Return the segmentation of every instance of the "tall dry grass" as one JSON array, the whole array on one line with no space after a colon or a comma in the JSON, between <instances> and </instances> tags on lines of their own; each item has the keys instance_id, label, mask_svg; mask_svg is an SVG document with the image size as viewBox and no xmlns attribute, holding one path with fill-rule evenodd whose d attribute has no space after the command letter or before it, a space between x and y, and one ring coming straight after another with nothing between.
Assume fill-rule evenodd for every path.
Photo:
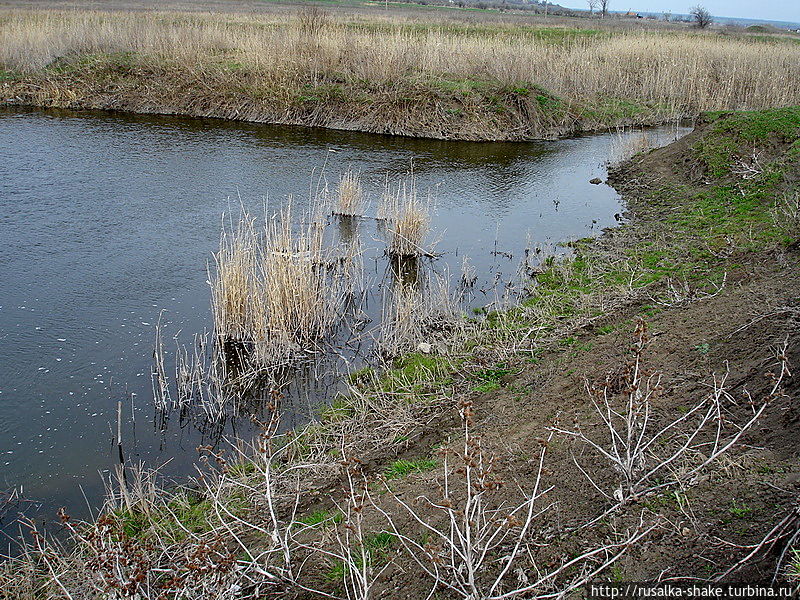
<instances>
[{"instance_id":1,"label":"tall dry grass","mask_svg":"<svg viewBox=\"0 0 800 600\"><path fill-rule=\"evenodd\" d=\"M237 342L245 347L258 364L272 365L284 363L298 354L308 352L333 329L339 317L344 289L342 278L351 274L344 269L332 268L323 248L324 231L318 222L309 219L305 225L294 222L291 204L265 221L263 229L256 226L253 218L243 211L236 225L229 225L222 235L219 252L215 254L215 268L210 273L215 334L219 342Z\"/></svg>"},{"instance_id":2,"label":"tall dry grass","mask_svg":"<svg viewBox=\"0 0 800 600\"><path fill-rule=\"evenodd\" d=\"M424 255L429 253L425 246L426 239L430 226L430 198L422 200L418 195L413 177L406 181L401 181L393 188L387 184L379 210L379 218L385 220L388 227L388 242L387 253L395 259L400 259Z\"/></svg>"},{"instance_id":3,"label":"tall dry grass","mask_svg":"<svg viewBox=\"0 0 800 600\"><path fill-rule=\"evenodd\" d=\"M214 326L217 335L229 341L252 341L254 331L261 319L263 308L257 300L257 282L255 278L259 252L259 240L255 228L254 219L243 213L235 226L230 220L223 224L219 250L214 256L214 269L209 271L209 282L211 286Z\"/></svg>"},{"instance_id":4,"label":"tall dry grass","mask_svg":"<svg viewBox=\"0 0 800 600\"><path fill-rule=\"evenodd\" d=\"M349 168L341 177L337 187L337 192L336 196L337 202L334 209L334 213L345 216L356 216L361 213L364 194L359 173L353 171Z\"/></svg>"},{"instance_id":5,"label":"tall dry grass","mask_svg":"<svg viewBox=\"0 0 800 600\"><path fill-rule=\"evenodd\" d=\"M301 84L394 85L403 80L410 86L431 85L448 90L470 80L513 86L529 81L570 102L612 97L657 103L666 110L689 112L700 110L758 108L800 103L800 44L766 44L740 37L693 33L659 33L636 31L604 36L577 36L556 44L543 40L530 31L501 25L474 30L405 27L403 22L352 22L339 17L327 19L311 38L307 33L308 24L298 17L214 16L150 13L50 12L7 12L0 21L0 63L7 69L31 73L64 58L111 53L136 53L131 60L154 69L176 65L199 80L217 73L244 72L258 76L261 87L294 90Z\"/></svg>"},{"instance_id":6,"label":"tall dry grass","mask_svg":"<svg viewBox=\"0 0 800 600\"><path fill-rule=\"evenodd\" d=\"M295 227L290 206L267 222L264 251L256 276L258 283L257 293L264 303L264 336L256 351L267 358L276 354L281 355L288 349L294 352L307 350L330 331L338 317L338 309L341 302L338 278L327 273L322 245L323 229L313 222Z\"/></svg>"}]
</instances>

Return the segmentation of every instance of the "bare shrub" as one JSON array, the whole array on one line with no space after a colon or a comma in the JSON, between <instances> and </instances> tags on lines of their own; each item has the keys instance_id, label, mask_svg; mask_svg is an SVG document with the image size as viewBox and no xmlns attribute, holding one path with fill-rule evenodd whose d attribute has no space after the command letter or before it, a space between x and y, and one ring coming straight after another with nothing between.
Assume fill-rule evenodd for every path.
<instances>
[{"instance_id":1,"label":"bare shrub","mask_svg":"<svg viewBox=\"0 0 800 600\"><path fill-rule=\"evenodd\" d=\"M765 556L771 554L777 554L782 545L771 582L774 586L780 579L784 579L795 586L794 593L800 592L800 547L798 543L800 539L800 505L796 505L776 525L769 530L759 543L749 546L741 546L737 544L730 544L750 551L741 559L715 578L715 582L727 580L730 575L760 560Z\"/></svg>"},{"instance_id":2,"label":"bare shrub","mask_svg":"<svg viewBox=\"0 0 800 600\"><path fill-rule=\"evenodd\" d=\"M713 23L713 19L709 11L701 5L698 5L690 9L690 15L696 27L700 29L705 29Z\"/></svg>"},{"instance_id":3,"label":"bare shrub","mask_svg":"<svg viewBox=\"0 0 800 600\"><path fill-rule=\"evenodd\" d=\"M331 22L330 14L326 11L318 6L312 4L304 7L297 12L298 27L300 32L304 35L309 36L318 36Z\"/></svg>"},{"instance_id":4,"label":"bare shrub","mask_svg":"<svg viewBox=\"0 0 800 600\"><path fill-rule=\"evenodd\" d=\"M437 498L422 496L412 503L398 495L386 484L386 490L417 532L405 531L398 526L399 519L373 501L373 505L383 514L389 525L389 531L395 535L418 569L432 579L435 585L447 589L460 598L494 600L536 593L537 597L560 596L581 585L614 562L634 543L649 533L656 526L640 527L623 535L622 540L590 549L550 569L534 564L535 581L520 585L509 576L521 567L523 557L530 556L531 535L540 519L551 508L543 502L552 487L546 487L543 478L547 441L541 440L536 473L530 491L520 490L523 500L517 504L506 504L500 491L507 484L496 475L496 458L483 447L481 437L474 432L474 418L471 402L462 402L461 410L464 439L462 449L443 451L444 465ZM496 556L502 547L502 558ZM417 508L422 503L427 510Z\"/></svg>"},{"instance_id":5,"label":"bare shrub","mask_svg":"<svg viewBox=\"0 0 800 600\"><path fill-rule=\"evenodd\" d=\"M639 318L636 327L632 358L621 376L608 377L600 384L588 387L593 406L605 430L605 439L597 442L576 425L574 429L554 428L557 432L577 439L613 467L619 478L617 486L614 490L603 490L575 458L575 463L593 487L607 498L621 505L643 495L668 487L692 481L695 476L733 446L761 416L771 401L780 395L783 378L790 375L786 355L787 340L777 352L778 372L772 376L773 386L765 398L758 402L747 396L751 414L744 424L736 425L725 416L728 409L738 405L727 389L727 373L712 382L712 391L699 400L679 417L666 423L657 419L652 401L663 391L660 373L648 371L643 362L644 351L648 341L646 324ZM733 433L725 434L726 424L734 429ZM654 484L659 477L662 481Z\"/></svg>"},{"instance_id":6,"label":"bare shrub","mask_svg":"<svg viewBox=\"0 0 800 600\"><path fill-rule=\"evenodd\" d=\"M217 520L212 513L203 512L203 523L185 521L196 509L187 509L176 493L166 494L156 486L154 473L140 468L127 471L126 483L120 482L95 522L74 520L62 510L59 515L67 537L62 543L44 534L32 520L28 522L30 542L26 544L23 555L0 570L0 584L8 576L17 577L26 570L34 576L36 597L68 599L103 597L123 599L154 600L166 597L223 599L231 597L231 590L238 590L237 597L255 599L284 581L280 568L250 557L240 558L230 543L231 539L240 539L241 531L234 522ZM216 506L216 514L223 517L232 512L230 507L221 510Z\"/></svg>"},{"instance_id":7,"label":"bare shrub","mask_svg":"<svg viewBox=\"0 0 800 600\"><path fill-rule=\"evenodd\" d=\"M335 503L341 517L340 523L335 523L335 544L329 549L320 544L314 545L313 550L339 566L346 600L368 600L374 597L373 590L380 577L389 565L389 561L382 561L378 554L381 549L375 540L383 540L385 546L394 538L369 533L367 522L367 514L372 508L369 504L369 482L362 470L360 461L351 457L343 461L343 477L345 481L343 501Z\"/></svg>"}]
</instances>

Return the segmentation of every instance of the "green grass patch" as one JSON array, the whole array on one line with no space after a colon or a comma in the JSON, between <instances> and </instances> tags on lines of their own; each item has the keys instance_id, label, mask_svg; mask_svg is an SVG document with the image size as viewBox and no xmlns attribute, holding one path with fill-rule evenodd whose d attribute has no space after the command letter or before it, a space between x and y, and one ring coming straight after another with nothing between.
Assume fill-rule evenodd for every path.
<instances>
[{"instance_id":1,"label":"green grass patch","mask_svg":"<svg viewBox=\"0 0 800 600\"><path fill-rule=\"evenodd\" d=\"M385 557L397 540L397 536L389 532L379 532L379 533L367 535L364 539L364 545L367 551L375 555L380 555Z\"/></svg>"},{"instance_id":2,"label":"green grass patch","mask_svg":"<svg viewBox=\"0 0 800 600\"><path fill-rule=\"evenodd\" d=\"M709 175L714 178L723 178L731 174L736 156L757 150L759 145L763 146L773 138L778 138L785 141L796 141L800 135L800 106L789 107L757 111L723 112L704 113L704 119L710 122L709 129L693 148L694 153L704 164Z\"/></svg>"},{"instance_id":3,"label":"green grass patch","mask_svg":"<svg viewBox=\"0 0 800 600\"><path fill-rule=\"evenodd\" d=\"M415 402L428 391L433 391L451 383L455 366L448 357L415 352L406 354L396 359L392 368L386 371L380 381L379 386L383 391L392 392L404 392L406 401Z\"/></svg>"},{"instance_id":4,"label":"green grass patch","mask_svg":"<svg viewBox=\"0 0 800 600\"><path fill-rule=\"evenodd\" d=\"M214 513L213 503L209 500L198 500L189 496L179 496L170 502L169 506L175 515L178 522L185 528L194 533L202 533L210 530L211 526L210 522Z\"/></svg>"},{"instance_id":5,"label":"green grass patch","mask_svg":"<svg viewBox=\"0 0 800 600\"><path fill-rule=\"evenodd\" d=\"M212 522L216 519L213 501L198 496L194 491L182 490L173 495L164 508L154 507L147 511L125 508L112 511L109 516L115 519L122 535L129 538L142 539L155 535L162 536L166 535L176 539L182 539L187 535L187 531L193 533L204 533L212 530ZM225 499L226 508L233 514L242 514L246 506L244 500L236 496Z\"/></svg>"},{"instance_id":6,"label":"green grass patch","mask_svg":"<svg viewBox=\"0 0 800 600\"><path fill-rule=\"evenodd\" d=\"M493 367L479 370L470 375L470 379L478 383L472 388L474 392L484 393L496 390L501 387L501 379L513 371L504 363L499 363Z\"/></svg>"},{"instance_id":7,"label":"green grass patch","mask_svg":"<svg viewBox=\"0 0 800 600\"><path fill-rule=\"evenodd\" d=\"M120 509L111 513L117 519L122 533L127 537L132 538L139 538L151 525L151 519L143 512L127 509Z\"/></svg>"},{"instance_id":8,"label":"green grass patch","mask_svg":"<svg viewBox=\"0 0 800 600\"><path fill-rule=\"evenodd\" d=\"M339 395L331 402L330 405L322 409L320 413L320 419L324 422L331 422L340 421L348 418L353 415L354 409L349 398L345 396Z\"/></svg>"},{"instance_id":9,"label":"green grass patch","mask_svg":"<svg viewBox=\"0 0 800 600\"><path fill-rule=\"evenodd\" d=\"M390 553L397 540L397 536L388 532L381 532L365 535L363 539L363 553L358 547L350 551L351 563L355 568L360 570L364 565L364 557L373 566L386 563ZM343 560L333 560L330 567L325 573L325 578L330 581L338 582L344 580L348 573L349 566Z\"/></svg>"},{"instance_id":10,"label":"green grass patch","mask_svg":"<svg viewBox=\"0 0 800 600\"><path fill-rule=\"evenodd\" d=\"M344 580L347 573L347 568L342 560L334 560L329 568L325 573L325 578L330 581L336 582Z\"/></svg>"},{"instance_id":11,"label":"green grass patch","mask_svg":"<svg viewBox=\"0 0 800 600\"><path fill-rule=\"evenodd\" d=\"M800 549L792 549L790 552L790 558L789 562L787 566L787 573L790 579L796 582L800 581Z\"/></svg>"},{"instance_id":12,"label":"green grass patch","mask_svg":"<svg viewBox=\"0 0 800 600\"><path fill-rule=\"evenodd\" d=\"M421 458L412 460L402 459L397 460L390 464L383 474L385 478L391 480L404 478L411 474L428 472L436 468L438 464L436 460L428 458Z\"/></svg>"},{"instance_id":13,"label":"green grass patch","mask_svg":"<svg viewBox=\"0 0 800 600\"><path fill-rule=\"evenodd\" d=\"M741 503L740 504L735 498L728 509L728 512L735 517L741 519L745 518L753 512L753 508Z\"/></svg>"},{"instance_id":14,"label":"green grass patch","mask_svg":"<svg viewBox=\"0 0 800 600\"><path fill-rule=\"evenodd\" d=\"M307 516L297 520L298 523L309 526L316 526L325 523L332 523L337 524L342 522L343 516L339 511L333 512L323 510L319 510Z\"/></svg>"},{"instance_id":15,"label":"green grass patch","mask_svg":"<svg viewBox=\"0 0 800 600\"><path fill-rule=\"evenodd\" d=\"M229 474L235 477L245 477L252 474L256 472L256 466L254 462L250 461L246 461L239 463L233 464L228 467Z\"/></svg>"}]
</instances>

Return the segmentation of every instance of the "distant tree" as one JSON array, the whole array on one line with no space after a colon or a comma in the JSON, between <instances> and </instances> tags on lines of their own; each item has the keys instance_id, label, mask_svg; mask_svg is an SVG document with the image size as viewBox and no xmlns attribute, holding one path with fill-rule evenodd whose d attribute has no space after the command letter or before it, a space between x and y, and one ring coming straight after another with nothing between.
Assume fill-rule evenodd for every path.
<instances>
[{"instance_id":1,"label":"distant tree","mask_svg":"<svg viewBox=\"0 0 800 600\"><path fill-rule=\"evenodd\" d=\"M607 15L610 2L610 0L598 0L598 2L601 12L601 14L603 18Z\"/></svg>"},{"instance_id":2,"label":"distant tree","mask_svg":"<svg viewBox=\"0 0 800 600\"><path fill-rule=\"evenodd\" d=\"M713 18L707 9L700 5L697 5L690 10L690 14L696 27L700 29L705 29L713 22Z\"/></svg>"},{"instance_id":3,"label":"distant tree","mask_svg":"<svg viewBox=\"0 0 800 600\"><path fill-rule=\"evenodd\" d=\"M598 6L599 0L587 0L587 3L589 7L590 15L592 15L594 11Z\"/></svg>"}]
</instances>

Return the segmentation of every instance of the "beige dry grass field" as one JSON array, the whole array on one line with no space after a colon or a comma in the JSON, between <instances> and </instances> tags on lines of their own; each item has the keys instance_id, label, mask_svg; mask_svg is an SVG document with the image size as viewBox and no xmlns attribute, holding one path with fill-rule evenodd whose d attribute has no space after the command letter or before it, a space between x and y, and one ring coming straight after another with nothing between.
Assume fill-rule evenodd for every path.
<instances>
[{"instance_id":1,"label":"beige dry grass field","mask_svg":"<svg viewBox=\"0 0 800 600\"><path fill-rule=\"evenodd\" d=\"M755 109L800 103L800 45L790 38L673 31L592 29L536 26L487 19L472 23L432 19L430 23L409 17L299 12L224 15L153 12L29 11L10 10L0 14L0 58L2 97L18 103L75 108L96 108L184 114L458 139L528 139L635 123L650 123L695 115L704 110Z\"/></svg>"}]
</instances>

